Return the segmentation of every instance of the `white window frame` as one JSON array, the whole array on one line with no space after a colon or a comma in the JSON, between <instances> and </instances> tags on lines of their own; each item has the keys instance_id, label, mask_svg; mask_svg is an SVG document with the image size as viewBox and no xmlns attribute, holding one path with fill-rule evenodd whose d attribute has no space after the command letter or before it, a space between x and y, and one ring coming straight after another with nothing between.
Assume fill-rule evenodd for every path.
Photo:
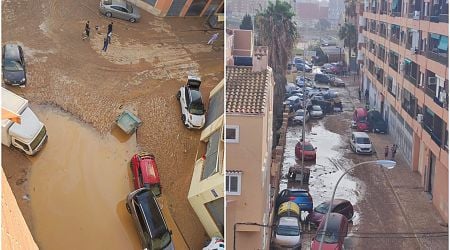
<instances>
[{"instance_id":1,"label":"white window frame","mask_svg":"<svg viewBox=\"0 0 450 250\"><path fill-rule=\"evenodd\" d=\"M237 125L226 125L225 128L225 137L226 143L239 143L239 137L240 139L239 131L240 133L239 129L239 126ZM226 138L226 135L227 129L234 129L235 131L236 136L235 139L230 139Z\"/></svg>"},{"instance_id":2,"label":"white window frame","mask_svg":"<svg viewBox=\"0 0 450 250\"><path fill-rule=\"evenodd\" d=\"M226 175L226 177L230 177L228 179L229 182L231 176L232 177L236 177L237 179L237 191L231 191L226 188L230 187L231 186L227 183L225 183L226 193L228 195L240 195L241 193L241 181L242 175L241 177L241 172L227 172ZM225 180L227 180L226 178Z\"/></svg>"}]
</instances>

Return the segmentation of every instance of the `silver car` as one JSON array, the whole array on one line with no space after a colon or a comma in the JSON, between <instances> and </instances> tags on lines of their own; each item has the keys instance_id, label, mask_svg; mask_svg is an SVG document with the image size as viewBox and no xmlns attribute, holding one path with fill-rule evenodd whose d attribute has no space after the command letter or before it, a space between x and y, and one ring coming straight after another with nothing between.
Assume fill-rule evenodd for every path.
<instances>
[{"instance_id":1,"label":"silver car","mask_svg":"<svg viewBox=\"0 0 450 250\"><path fill-rule=\"evenodd\" d=\"M140 19L140 15L137 7L131 4L124 0L101 0L100 3L99 10L100 12L108 17L113 17L121 19L127 20L133 23L139 20Z\"/></svg>"}]
</instances>

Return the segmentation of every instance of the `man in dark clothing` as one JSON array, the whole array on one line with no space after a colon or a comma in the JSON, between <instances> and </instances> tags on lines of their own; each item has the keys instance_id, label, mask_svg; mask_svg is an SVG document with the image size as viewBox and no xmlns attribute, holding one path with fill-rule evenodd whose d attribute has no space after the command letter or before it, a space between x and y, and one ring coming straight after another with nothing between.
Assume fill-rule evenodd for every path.
<instances>
[{"instance_id":1,"label":"man in dark clothing","mask_svg":"<svg viewBox=\"0 0 450 250\"><path fill-rule=\"evenodd\" d=\"M85 31L87 38L89 38L90 32L90 28L89 21L87 21L85 27Z\"/></svg>"},{"instance_id":2,"label":"man in dark clothing","mask_svg":"<svg viewBox=\"0 0 450 250\"><path fill-rule=\"evenodd\" d=\"M104 45L102 51L106 52L107 51L108 43L109 45L108 37L105 37L104 40Z\"/></svg>"},{"instance_id":3,"label":"man in dark clothing","mask_svg":"<svg viewBox=\"0 0 450 250\"><path fill-rule=\"evenodd\" d=\"M111 22L108 26L108 30L107 34L109 35L111 32L112 34L113 22Z\"/></svg>"},{"instance_id":4,"label":"man in dark clothing","mask_svg":"<svg viewBox=\"0 0 450 250\"><path fill-rule=\"evenodd\" d=\"M389 147L390 146L386 145L385 150L384 154L385 152L385 159L387 159L389 152Z\"/></svg>"}]
</instances>

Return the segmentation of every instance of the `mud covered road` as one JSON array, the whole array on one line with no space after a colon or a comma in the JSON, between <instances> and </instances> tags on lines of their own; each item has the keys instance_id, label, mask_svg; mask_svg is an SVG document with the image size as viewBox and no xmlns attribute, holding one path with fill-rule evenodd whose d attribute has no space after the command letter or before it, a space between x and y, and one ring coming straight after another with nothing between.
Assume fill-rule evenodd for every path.
<instances>
[{"instance_id":1,"label":"mud covered road","mask_svg":"<svg viewBox=\"0 0 450 250\"><path fill-rule=\"evenodd\" d=\"M210 90L223 78L223 36L219 39L214 47L205 45L211 35L217 31L208 29L202 18L158 18L141 10L142 20L138 23L132 24L125 21L103 17L97 12L98 0L71 1L67 0L33 1L20 0L16 1L4 0L2 4L2 29L3 43L12 42L22 45L27 63L28 84L26 88L9 88L14 92L25 97L33 104L46 104L59 107L93 128L103 137L109 134L115 129L114 124L115 117L126 108L135 111L144 123L137 132L137 149L152 152L157 158L164 193L171 213L182 234L191 249L199 249L207 237L203 228L188 202L187 196L199 140L200 131L187 131L181 123L179 106L175 97L178 88L185 82L188 73L199 74L203 80L201 90L206 102ZM8 162L32 162L32 159L10 150L3 150L3 165L23 213L32 231L39 227L29 222L36 220L30 218L29 201L21 199L24 194L29 194L28 186L29 170L25 167L17 169L8 169ZM107 25L110 21L114 21L112 41L106 53L101 51L103 38L106 34ZM81 37L87 19L91 23L91 39L83 41ZM95 26L100 26L97 33Z\"/></svg>"}]
</instances>

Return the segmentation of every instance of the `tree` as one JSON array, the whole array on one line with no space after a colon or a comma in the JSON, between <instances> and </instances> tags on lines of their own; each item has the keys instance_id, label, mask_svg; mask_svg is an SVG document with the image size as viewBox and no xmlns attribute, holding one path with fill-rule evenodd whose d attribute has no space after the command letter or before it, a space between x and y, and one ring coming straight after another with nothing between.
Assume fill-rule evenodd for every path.
<instances>
[{"instance_id":1,"label":"tree","mask_svg":"<svg viewBox=\"0 0 450 250\"><path fill-rule=\"evenodd\" d=\"M319 19L318 24L317 22L316 28L322 31L329 29L331 27L331 23L326 19Z\"/></svg>"},{"instance_id":2,"label":"tree","mask_svg":"<svg viewBox=\"0 0 450 250\"><path fill-rule=\"evenodd\" d=\"M246 14L243 18L240 25L240 29L245 30L253 30L253 25L251 16L248 14Z\"/></svg>"},{"instance_id":3,"label":"tree","mask_svg":"<svg viewBox=\"0 0 450 250\"><path fill-rule=\"evenodd\" d=\"M278 128L281 123L281 117L283 112L282 107L285 92L287 65L291 55L298 36L296 25L296 23L292 20L295 15L290 4L284 1L276 0L276 2L269 1L268 6L265 10L260 9L255 16L257 43L257 45L269 46L269 53L268 55L269 65L273 70L275 82L274 99L274 131Z\"/></svg>"},{"instance_id":4,"label":"tree","mask_svg":"<svg viewBox=\"0 0 450 250\"><path fill-rule=\"evenodd\" d=\"M349 58L348 63L350 63L352 49L356 49L358 37L357 36L357 30L353 24L348 23L344 23L344 25L340 27L339 31L338 32L339 39L344 41L344 47L348 47L349 51Z\"/></svg>"}]
</instances>

